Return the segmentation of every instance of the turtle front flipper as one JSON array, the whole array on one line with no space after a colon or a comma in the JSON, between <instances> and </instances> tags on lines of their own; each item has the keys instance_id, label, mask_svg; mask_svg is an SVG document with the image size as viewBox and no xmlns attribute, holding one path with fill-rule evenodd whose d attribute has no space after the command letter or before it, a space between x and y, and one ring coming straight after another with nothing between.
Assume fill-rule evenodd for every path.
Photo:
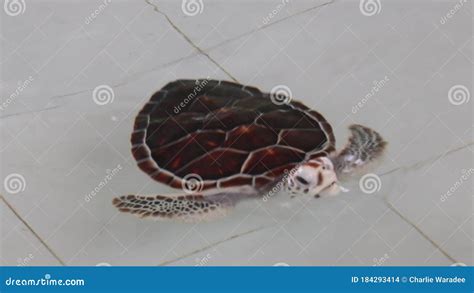
<instances>
[{"instance_id":1,"label":"turtle front flipper","mask_svg":"<svg viewBox=\"0 0 474 293\"><path fill-rule=\"evenodd\" d=\"M351 125L349 128L351 132L351 135L348 143L345 148L331 157L331 161L333 162L335 171L338 176L348 174L352 172L356 169L364 167L370 163L381 157L385 149L387 142L383 139L379 133L367 127L359 125Z\"/></svg>"},{"instance_id":2,"label":"turtle front flipper","mask_svg":"<svg viewBox=\"0 0 474 293\"><path fill-rule=\"evenodd\" d=\"M225 216L234 205L224 194L208 197L198 194L196 195L168 196L157 195L153 196L125 195L113 199L112 203L122 212L131 213L141 218L149 217L150 218L155 218L159 220L181 220L185 222L194 222L211 220Z\"/></svg>"}]
</instances>

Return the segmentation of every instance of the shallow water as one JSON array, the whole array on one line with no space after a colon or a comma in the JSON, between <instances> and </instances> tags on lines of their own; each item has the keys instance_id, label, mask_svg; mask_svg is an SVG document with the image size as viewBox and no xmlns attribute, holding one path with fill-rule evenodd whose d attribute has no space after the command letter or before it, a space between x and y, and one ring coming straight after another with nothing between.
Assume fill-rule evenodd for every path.
<instances>
[{"instance_id":1,"label":"shallow water","mask_svg":"<svg viewBox=\"0 0 474 293\"><path fill-rule=\"evenodd\" d=\"M315 1L292 1L281 7L281 1L204 1L203 11L194 16L185 15L176 1L124 1L100 7L97 1L66 3L54 1L27 2L23 15L2 17L2 71L1 145L2 211L2 265L239 265L448 265L459 262L472 265L473 228L472 223L472 150L472 8L467 5L443 21L457 1L382 1L380 10L370 17L362 14L358 1ZM175 78L206 78L238 81L268 91L279 85L287 85L293 97L322 113L333 126L339 148L345 144L349 124L356 123L372 127L381 133L390 144L385 158L376 168L367 172L375 174L375 187L361 188L358 176L344 185L351 191L333 198L313 199L292 198L282 193L268 201L256 199L243 202L226 218L208 223L190 224L144 220L117 211L110 202L114 196L126 194L166 194L174 190L151 180L138 169L131 154L129 141L135 115L153 92ZM105 99L93 99L94 88L107 84Z\"/></svg>"}]
</instances>

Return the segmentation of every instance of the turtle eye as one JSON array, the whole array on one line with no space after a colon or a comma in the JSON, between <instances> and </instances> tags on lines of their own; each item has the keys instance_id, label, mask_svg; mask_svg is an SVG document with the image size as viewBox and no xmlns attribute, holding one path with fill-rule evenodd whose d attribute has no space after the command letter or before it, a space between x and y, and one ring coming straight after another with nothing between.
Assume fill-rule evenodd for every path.
<instances>
[{"instance_id":1,"label":"turtle eye","mask_svg":"<svg viewBox=\"0 0 474 293\"><path fill-rule=\"evenodd\" d=\"M328 164L323 164L322 169L325 170L331 170L331 166Z\"/></svg>"}]
</instances>

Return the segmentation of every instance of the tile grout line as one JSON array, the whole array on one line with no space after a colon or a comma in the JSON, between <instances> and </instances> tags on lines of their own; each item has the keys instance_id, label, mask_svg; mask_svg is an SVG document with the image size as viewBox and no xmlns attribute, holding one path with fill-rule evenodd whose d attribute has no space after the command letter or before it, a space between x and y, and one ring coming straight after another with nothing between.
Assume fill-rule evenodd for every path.
<instances>
[{"instance_id":1,"label":"tile grout line","mask_svg":"<svg viewBox=\"0 0 474 293\"><path fill-rule=\"evenodd\" d=\"M300 11L269 23L265 25L262 25L258 27L245 32L241 34L223 41L216 44L207 48L206 47L206 51L210 51L220 47L227 44L244 37L245 36L250 35L265 29L271 26L278 24L291 18L299 16L307 13L316 9L321 8L328 5L332 4L337 0L331 0L331 1Z\"/></svg>"},{"instance_id":2,"label":"tile grout line","mask_svg":"<svg viewBox=\"0 0 474 293\"><path fill-rule=\"evenodd\" d=\"M216 61L207 53L198 46L195 44L193 42L176 24L174 24L172 20L164 13L157 8L159 7L150 1L152 0L145 0L146 3L152 7L153 7L154 11L155 11L163 16L167 21L185 40L201 54L203 55L214 64L227 75L234 81L237 82L239 81L232 75L222 66Z\"/></svg>"},{"instance_id":3,"label":"tile grout line","mask_svg":"<svg viewBox=\"0 0 474 293\"><path fill-rule=\"evenodd\" d=\"M206 246L193 251L186 254L184 254L174 259L169 260L159 263L158 266L163 266L171 264L196 254L202 252L206 251L214 247L231 240L257 232L267 228L269 227L259 227L239 234L233 235L227 238L210 244Z\"/></svg>"},{"instance_id":4,"label":"tile grout line","mask_svg":"<svg viewBox=\"0 0 474 293\"><path fill-rule=\"evenodd\" d=\"M179 29L180 28L177 28L165 14L155 9L158 12L164 15L167 19L171 26L172 25L189 43L201 53L206 56L206 57L220 68L223 70L221 67L197 46L192 43ZM392 209L392 210L405 220L400 213L396 213L398 212L396 211ZM388 172L388 173L392 173L393 172L398 171L398 169L396 169ZM149 4L155 7L156 9L156 6L147 1L145 1ZM413 224L412 226L416 229L416 228ZM234 236L238 236L240 235L236 235ZM223 72L227 73L226 71ZM231 75L229 74L228 74L229 76ZM383 174L381 175L386 175L384 174ZM228 239L226 240L231 240L229 239ZM5 198L4 200L6 201ZM32 230L31 228L30 230ZM420 230L419 232L421 232ZM436 245L435 247L437 247ZM451 154L451 151L450 152Z\"/></svg>"},{"instance_id":5,"label":"tile grout line","mask_svg":"<svg viewBox=\"0 0 474 293\"><path fill-rule=\"evenodd\" d=\"M470 147L470 146L474 145L474 141L473 141L464 145L458 146L446 151L442 154L436 154L423 160L417 162L413 164L406 166L398 167L387 171L379 175L381 176L385 176L396 172L401 170L408 169L423 167L425 165L433 161L440 160L438 159L444 158L452 154Z\"/></svg>"},{"instance_id":6,"label":"tile grout line","mask_svg":"<svg viewBox=\"0 0 474 293\"><path fill-rule=\"evenodd\" d=\"M391 210L396 214L404 221L408 224L419 233L422 237L428 241L437 249L447 258L453 263L457 263L457 261L448 253L434 241L423 231L414 223L407 218L393 205L385 198L384 197L384 201L390 210Z\"/></svg>"},{"instance_id":7,"label":"tile grout line","mask_svg":"<svg viewBox=\"0 0 474 293\"><path fill-rule=\"evenodd\" d=\"M414 223L413 223L400 212L394 205L389 202L388 198L384 197L383 200L390 210L391 210L420 234L424 238L428 241L437 249L447 258L454 263L458 262L434 241L420 228ZM398 171L405 168L409 168L420 167L434 160L437 160L467 148L474 143L471 143L458 147L449 150L443 154L438 155L419 162L407 167L403 167L394 169L381 174L381 176L387 175Z\"/></svg>"},{"instance_id":8,"label":"tile grout line","mask_svg":"<svg viewBox=\"0 0 474 293\"><path fill-rule=\"evenodd\" d=\"M130 80L126 81L121 81L117 83L110 85L114 88L121 87L142 77L142 76L155 71L155 70L162 69L177 63L181 62L186 59L194 57L199 55L199 51L198 53L193 53L183 57L177 59L167 63L159 64L156 68L135 74ZM12 117L16 117L20 115L33 114L51 110L59 108L63 106L62 104L58 104L53 106L49 106L45 108L40 109L14 113L2 116L0 116L0 119L6 119ZM60 101L64 98L75 96L84 93L88 92L92 92L95 88L87 88L73 92L61 94L49 97L50 102L47 104L49 105L52 100L56 100Z\"/></svg>"},{"instance_id":9,"label":"tile grout line","mask_svg":"<svg viewBox=\"0 0 474 293\"><path fill-rule=\"evenodd\" d=\"M16 117L22 115L28 114L32 114L44 112L56 109L61 107L61 105L55 105L53 106L47 106L44 108L36 110L31 110L9 114L2 116L0 116L0 119L4 119L12 117Z\"/></svg>"},{"instance_id":10,"label":"tile grout line","mask_svg":"<svg viewBox=\"0 0 474 293\"><path fill-rule=\"evenodd\" d=\"M27 228L40 242L62 266L66 266L66 265L61 259L47 244L36 232L28 223L25 219L22 218L20 214L16 211L10 203L5 199L3 195L0 195L0 198L8 207L15 215Z\"/></svg>"},{"instance_id":11,"label":"tile grout line","mask_svg":"<svg viewBox=\"0 0 474 293\"><path fill-rule=\"evenodd\" d=\"M295 13L265 25L259 27L250 31L243 33L233 38L229 39L203 50L197 46L193 44L191 40L185 36L183 32L176 26L172 22L165 14L165 16L172 27L180 33L186 40L189 43L196 49L198 50L198 54L202 54L204 55L215 64L222 70L236 81L238 81L233 77L208 55L205 51L209 51L236 40L241 38L245 36L256 32L279 23L289 19L306 13L311 11L334 3L337 0L333 0ZM67 93L51 97L50 99L55 99L72 96L93 90L92 88L90 89L85 89L70 93ZM193 56L193 54L186 56L182 57L169 63L162 64L163 68L169 65L183 60ZM26 112L14 113L14 114L1 117L0 118L8 118L12 116L34 113L39 111L29 111L30 112ZM56 106L48 108L40 109L40 111L44 111L54 109L60 107L60 105L56 105ZM121 82L113 86L121 86L128 82ZM138 76L155 70L151 70L137 74ZM152 3L146 2L154 7L156 6ZM161 11L156 11L158 12L164 15Z\"/></svg>"}]
</instances>

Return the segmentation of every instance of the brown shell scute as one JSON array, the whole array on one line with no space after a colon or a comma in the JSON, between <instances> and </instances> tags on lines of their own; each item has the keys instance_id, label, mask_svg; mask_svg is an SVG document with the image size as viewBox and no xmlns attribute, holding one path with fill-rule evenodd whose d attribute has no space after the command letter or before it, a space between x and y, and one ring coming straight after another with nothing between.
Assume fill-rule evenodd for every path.
<instances>
[{"instance_id":1,"label":"brown shell scute","mask_svg":"<svg viewBox=\"0 0 474 293\"><path fill-rule=\"evenodd\" d=\"M239 108L233 108L225 107L213 111L206 116L203 121L203 129L214 129L231 130L239 126L252 124L254 120L258 117L259 113L251 110Z\"/></svg>"},{"instance_id":2,"label":"brown shell scute","mask_svg":"<svg viewBox=\"0 0 474 293\"><path fill-rule=\"evenodd\" d=\"M270 145L277 144L278 140L278 134L271 130L265 127L259 125L253 124L248 125L242 125L228 132L227 138L222 146L225 147L231 147L236 149L248 151L249 152L259 148L262 148Z\"/></svg>"},{"instance_id":3,"label":"brown shell scute","mask_svg":"<svg viewBox=\"0 0 474 293\"><path fill-rule=\"evenodd\" d=\"M279 166L286 165L291 163L300 162L305 158L305 153L301 151L281 146L270 146L251 153L250 154L242 170L243 173L255 175L264 173L270 170Z\"/></svg>"},{"instance_id":4,"label":"brown shell scute","mask_svg":"<svg viewBox=\"0 0 474 293\"><path fill-rule=\"evenodd\" d=\"M258 89L230 82L205 80L180 80L170 83L154 95L137 116L132 135L132 152L140 168L158 181L179 189L185 176L192 173L199 175L204 181L204 189L219 187L224 188L246 185L264 186L282 175L284 171L307 159L323 155L334 150L334 138L331 128L322 115L299 102L294 101L289 104L277 105L272 102L268 94L262 93Z\"/></svg>"},{"instance_id":5,"label":"brown shell scute","mask_svg":"<svg viewBox=\"0 0 474 293\"><path fill-rule=\"evenodd\" d=\"M234 175L239 173L241 167L249 155L245 152L238 151L233 149L220 149L209 152L188 164L183 168L175 171L176 175L183 177L189 174L198 174L205 180L216 180Z\"/></svg>"},{"instance_id":6,"label":"brown shell scute","mask_svg":"<svg viewBox=\"0 0 474 293\"><path fill-rule=\"evenodd\" d=\"M327 141L326 135L323 130L319 129L286 129L281 131L280 139L279 144L284 145L290 146L308 152L314 150L322 149Z\"/></svg>"},{"instance_id":7,"label":"brown shell scute","mask_svg":"<svg viewBox=\"0 0 474 293\"><path fill-rule=\"evenodd\" d=\"M293 129L297 128L301 128L320 129L318 121L313 119L303 112L296 110L286 110L288 111L280 110L276 110L269 112L265 113L257 119L256 123L260 125L264 125L276 131L287 128Z\"/></svg>"},{"instance_id":8,"label":"brown shell scute","mask_svg":"<svg viewBox=\"0 0 474 293\"><path fill-rule=\"evenodd\" d=\"M225 139L225 133L212 131L214 132L196 132L180 140L158 148L151 150L153 159L156 161L159 166L168 166L172 170L178 170L198 156L200 156L220 146ZM176 150L181 150L180 155L176 156Z\"/></svg>"}]
</instances>

